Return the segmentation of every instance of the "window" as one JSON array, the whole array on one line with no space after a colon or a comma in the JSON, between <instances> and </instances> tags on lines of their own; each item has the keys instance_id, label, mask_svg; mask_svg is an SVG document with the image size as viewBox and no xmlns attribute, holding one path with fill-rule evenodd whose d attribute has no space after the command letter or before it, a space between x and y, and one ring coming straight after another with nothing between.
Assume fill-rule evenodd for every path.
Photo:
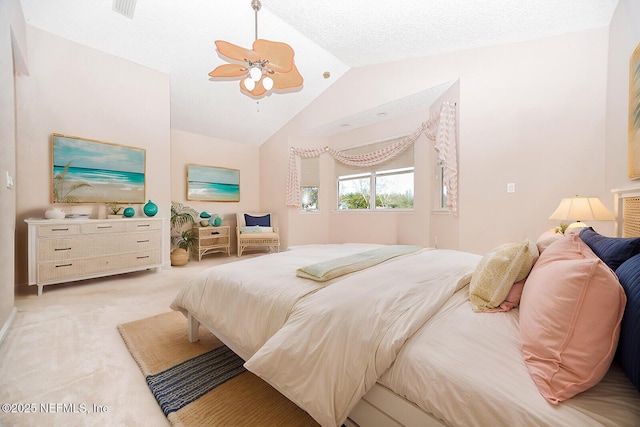
<instances>
[{"instance_id":1,"label":"window","mask_svg":"<svg viewBox=\"0 0 640 427\"><path fill-rule=\"evenodd\" d=\"M401 208L408 209L413 208L414 172L413 167L395 170L379 172L375 173L376 191L376 209L388 209Z\"/></svg>"},{"instance_id":2,"label":"window","mask_svg":"<svg viewBox=\"0 0 640 427\"><path fill-rule=\"evenodd\" d=\"M302 210L309 211L314 211L318 210L318 187L308 186L301 186L301 206Z\"/></svg>"},{"instance_id":3,"label":"window","mask_svg":"<svg viewBox=\"0 0 640 427\"><path fill-rule=\"evenodd\" d=\"M414 188L413 145L393 160L367 168L357 168L338 163L336 165L336 177L338 189L338 210L370 210L413 209ZM359 147L344 151L350 154L362 154L371 152L392 144L399 139L396 139Z\"/></svg>"},{"instance_id":4,"label":"window","mask_svg":"<svg viewBox=\"0 0 640 427\"><path fill-rule=\"evenodd\" d=\"M447 202L447 188L445 184L444 173L445 169L443 165L439 165L440 177L439 183L440 202L440 208L443 209L448 209Z\"/></svg>"},{"instance_id":5,"label":"window","mask_svg":"<svg viewBox=\"0 0 640 427\"><path fill-rule=\"evenodd\" d=\"M319 158L301 158L301 210L306 211L315 211L319 210L318 198L319 188Z\"/></svg>"}]
</instances>

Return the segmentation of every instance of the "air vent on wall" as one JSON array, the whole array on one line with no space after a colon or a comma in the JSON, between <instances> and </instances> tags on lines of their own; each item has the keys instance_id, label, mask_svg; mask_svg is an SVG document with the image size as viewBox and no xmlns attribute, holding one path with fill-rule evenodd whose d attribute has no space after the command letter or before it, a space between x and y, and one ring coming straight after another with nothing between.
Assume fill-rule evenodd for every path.
<instances>
[{"instance_id":1,"label":"air vent on wall","mask_svg":"<svg viewBox=\"0 0 640 427\"><path fill-rule=\"evenodd\" d=\"M133 17L137 0L113 0L113 5L112 9L116 12L121 14L133 20Z\"/></svg>"}]
</instances>

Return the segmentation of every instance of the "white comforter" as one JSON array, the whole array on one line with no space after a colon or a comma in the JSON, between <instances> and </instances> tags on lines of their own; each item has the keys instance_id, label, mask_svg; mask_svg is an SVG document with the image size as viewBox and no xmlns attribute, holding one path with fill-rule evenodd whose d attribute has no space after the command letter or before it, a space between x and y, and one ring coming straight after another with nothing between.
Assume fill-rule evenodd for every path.
<instances>
[{"instance_id":1,"label":"white comforter","mask_svg":"<svg viewBox=\"0 0 640 427\"><path fill-rule=\"evenodd\" d=\"M343 278L337 283L298 301L285 324L245 364L247 369L257 374L305 410L323 426L339 426L360 399L393 362L402 345L459 289L467 284L480 256L462 252L443 250L430 250L402 257L398 259Z\"/></svg>"},{"instance_id":2,"label":"white comforter","mask_svg":"<svg viewBox=\"0 0 640 427\"><path fill-rule=\"evenodd\" d=\"M468 296L468 288L464 288L456 294L412 337L404 345L391 368L385 372L378 382L405 397L436 417L446 421L447 425L461 427L482 427L486 426L551 427L597 426L622 427L640 426L640 396L615 363L603 380L596 386L558 405L552 405L544 399L531 379L522 356L518 323L518 309L505 313L477 313L472 311Z\"/></svg>"},{"instance_id":3,"label":"white comforter","mask_svg":"<svg viewBox=\"0 0 640 427\"><path fill-rule=\"evenodd\" d=\"M191 314L204 325L228 340L227 344L237 353L246 360L266 342L284 323L295 303L305 296L330 285L342 278L322 283L296 277L296 270L301 267L382 247L384 245L347 243L349 244L307 245L288 251L217 266L203 271L193 277L178 294L171 305L172 309Z\"/></svg>"}]
</instances>

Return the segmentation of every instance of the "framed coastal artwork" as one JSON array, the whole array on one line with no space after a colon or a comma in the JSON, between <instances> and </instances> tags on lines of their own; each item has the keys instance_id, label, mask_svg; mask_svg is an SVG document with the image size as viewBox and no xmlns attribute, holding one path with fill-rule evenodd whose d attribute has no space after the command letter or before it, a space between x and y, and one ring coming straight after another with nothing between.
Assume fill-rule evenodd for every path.
<instances>
[{"instance_id":1,"label":"framed coastal artwork","mask_svg":"<svg viewBox=\"0 0 640 427\"><path fill-rule=\"evenodd\" d=\"M187 164L187 200L198 201L235 202L240 201L240 171L236 169L209 166L193 164Z\"/></svg>"},{"instance_id":2,"label":"framed coastal artwork","mask_svg":"<svg viewBox=\"0 0 640 427\"><path fill-rule=\"evenodd\" d=\"M631 180L640 178L640 43L633 53L630 60L629 87L629 107L628 130L628 176Z\"/></svg>"},{"instance_id":3,"label":"framed coastal artwork","mask_svg":"<svg viewBox=\"0 0 640 427\"><path fill-rule=\"evenodd\" d=\"M52 185L51 190L53 203L145 203L145 179L146 153L144 149L54 133L51 140L52 146Z\"/></svg>"}]
</instances>

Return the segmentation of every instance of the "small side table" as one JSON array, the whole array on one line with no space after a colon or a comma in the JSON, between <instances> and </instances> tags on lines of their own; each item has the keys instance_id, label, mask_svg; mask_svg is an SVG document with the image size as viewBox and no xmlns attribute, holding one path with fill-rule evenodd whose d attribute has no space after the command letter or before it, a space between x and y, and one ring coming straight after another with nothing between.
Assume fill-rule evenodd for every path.
<instances>
[{"instance_id":1,"label":"small side table","mask_svg":"<svg viewBox=\"0 0 640 427\"><path fill-rule=\"evenodd\" d=\"M201 261L202 256L208 253L219 252L226 252L229 257L230 255L230 226L208 226L204 227L200 226L193 226L193 230L196 240L194 248L197 250L198 257L198 261Z\"/></svg>"}]
</instances>

